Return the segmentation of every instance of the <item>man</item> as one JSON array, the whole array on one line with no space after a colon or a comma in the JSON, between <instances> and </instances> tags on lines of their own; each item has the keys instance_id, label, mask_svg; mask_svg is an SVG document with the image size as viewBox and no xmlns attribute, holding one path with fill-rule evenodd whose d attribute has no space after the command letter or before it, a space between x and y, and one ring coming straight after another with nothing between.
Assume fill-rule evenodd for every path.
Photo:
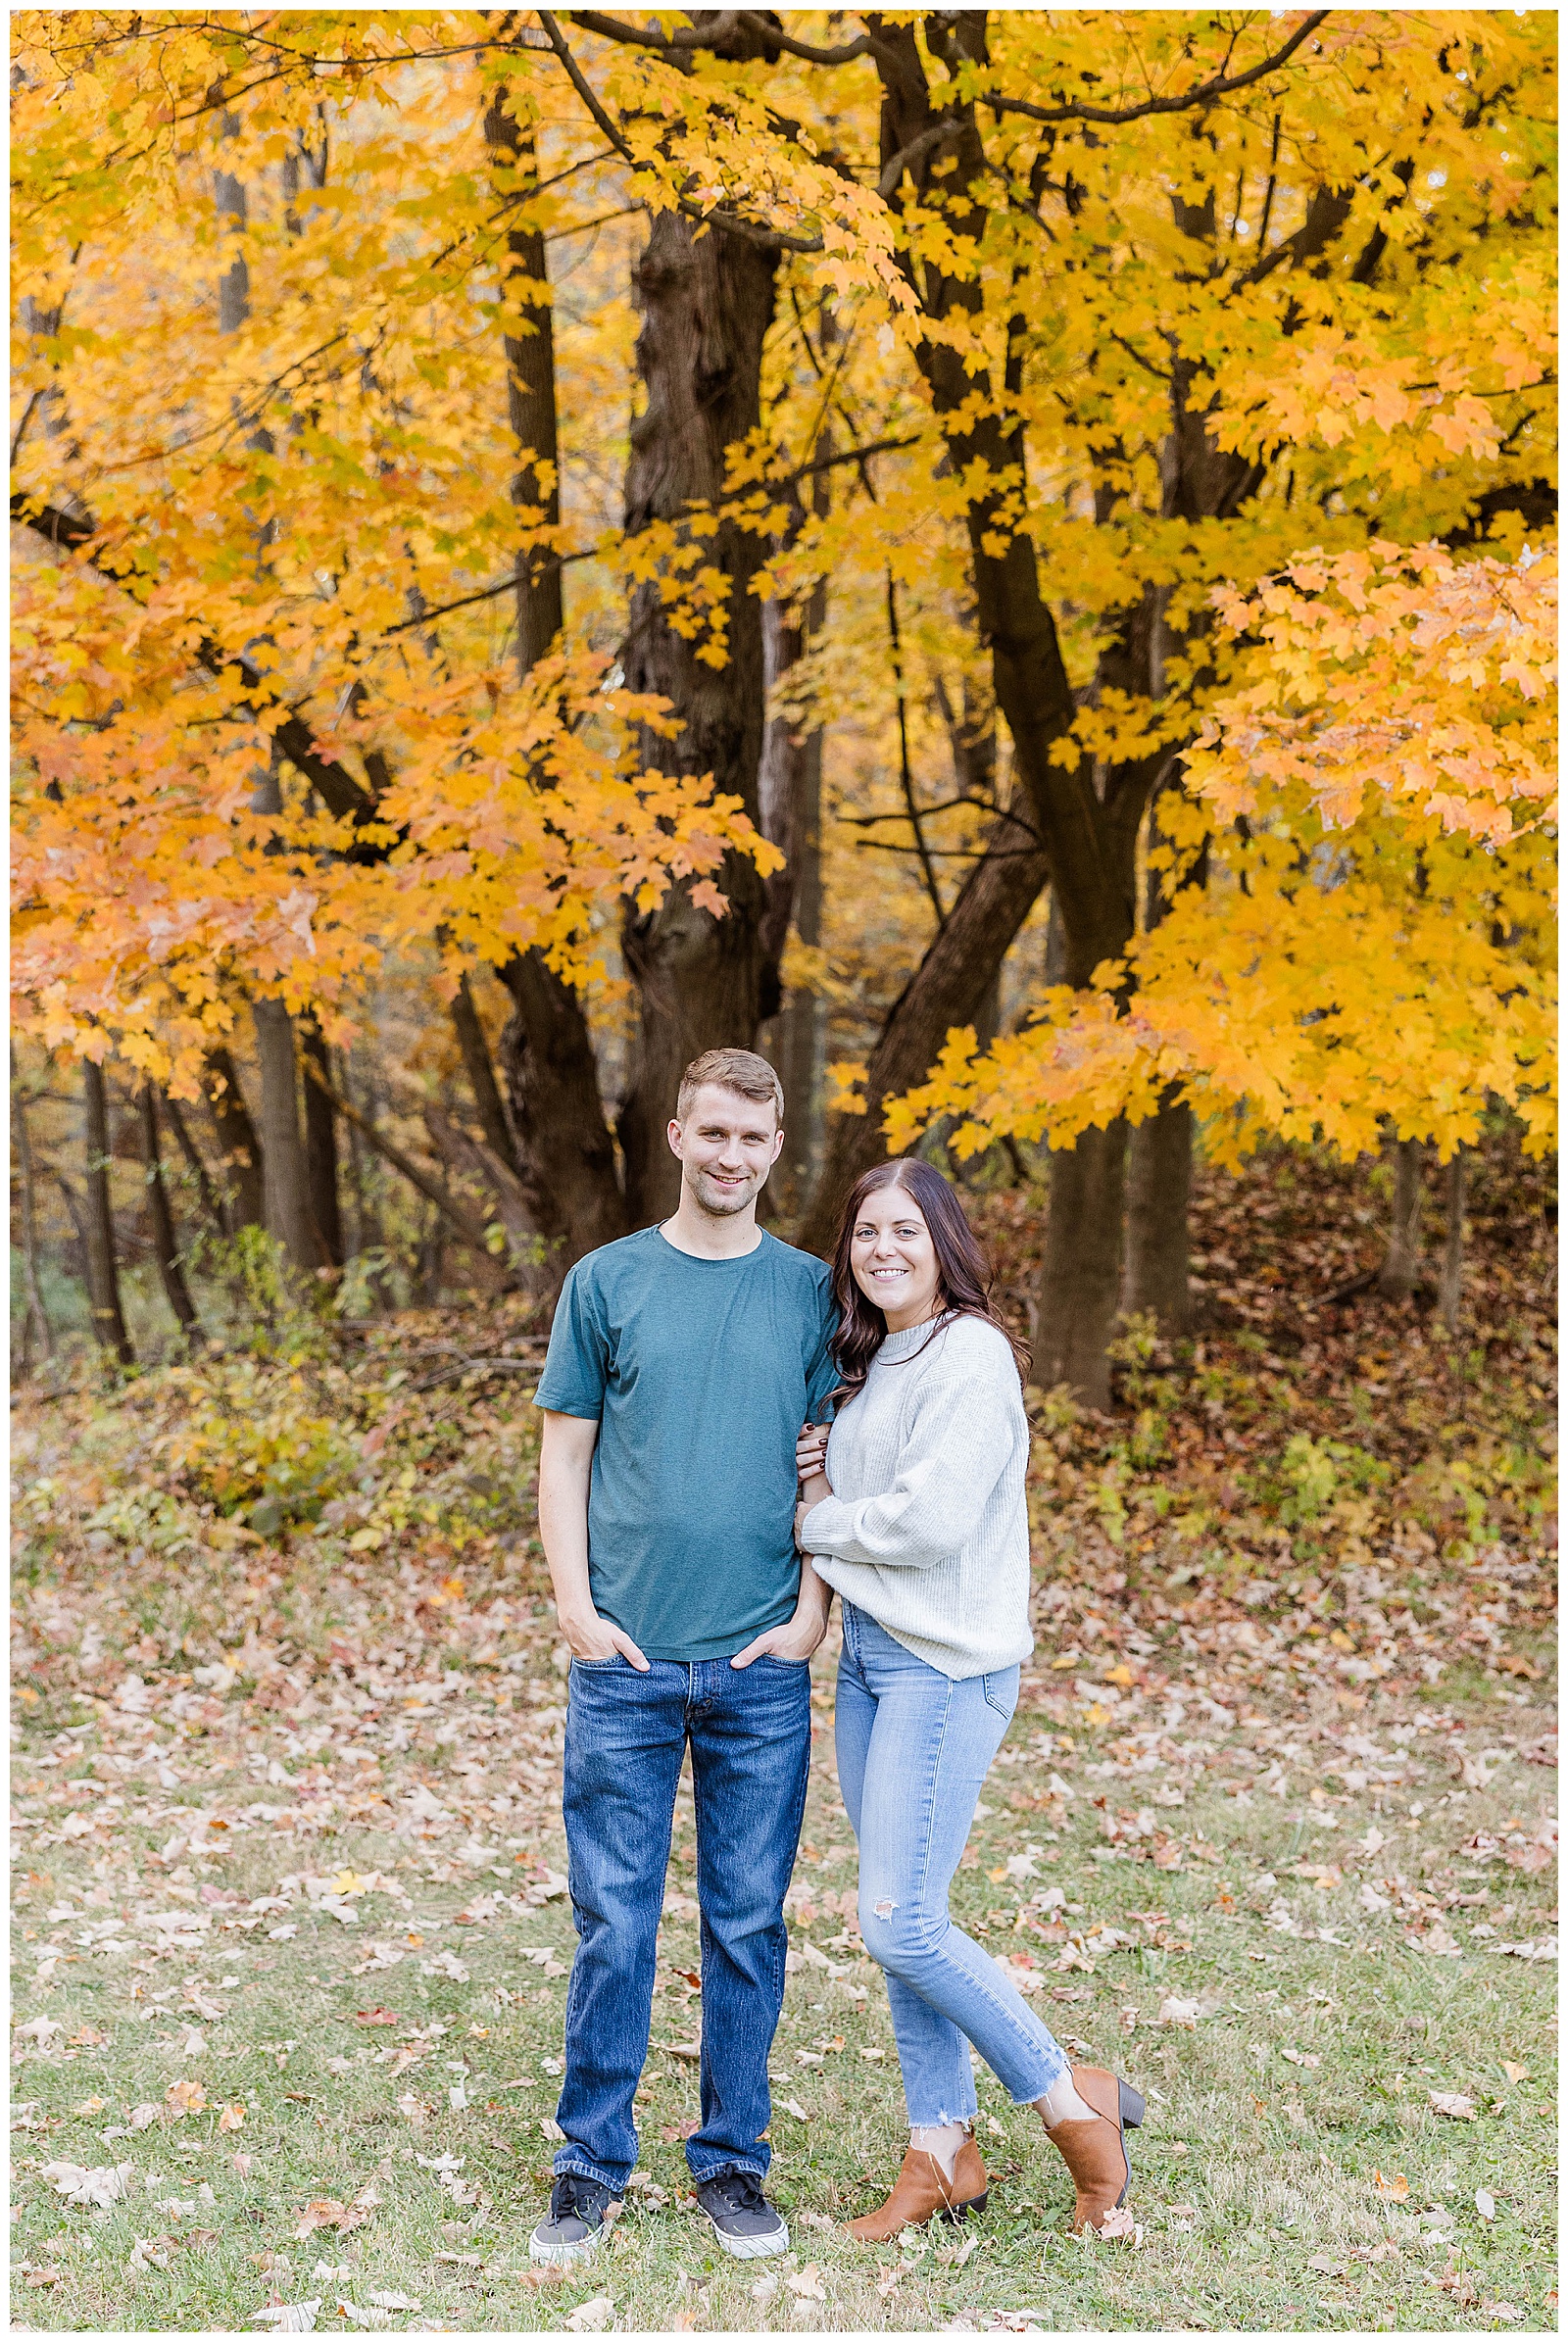
<instances>
[{"instance_id":1,"label":"man","mask_svg":"<svg viewBox=\"0 0 1568 2342\"><path fill-rule=\"evenodd\" d=\"M577 1946L567 1997L565 2067L551 2210L530 2240L534 2260L559 2264L590 2255L617 2211L638 2152L632 2103L645 2060L674 1799L688 1743L695 1790L702 1960L701 2126L686 2146L699 2203L725 2250L747 2260L788 2250L788 2229L760 2186L769 2163L767 2059L781 2007L787 1939L782 1908L804 1813L809 1749L809 1658L825 1632L827 1593L794 1549L795 1436L834 1388L829 1269L757 1227L756 1200L782 1145L780 1084L764 1059L745 1049L716 1049L687 1067L667 1139L683 1169L675 1215L578 1261L562 1292L536 1403L544 1412L538 1513L563 1633L573 1654L565 1732L564 1800Z\"/></svg>"}]
</instances>

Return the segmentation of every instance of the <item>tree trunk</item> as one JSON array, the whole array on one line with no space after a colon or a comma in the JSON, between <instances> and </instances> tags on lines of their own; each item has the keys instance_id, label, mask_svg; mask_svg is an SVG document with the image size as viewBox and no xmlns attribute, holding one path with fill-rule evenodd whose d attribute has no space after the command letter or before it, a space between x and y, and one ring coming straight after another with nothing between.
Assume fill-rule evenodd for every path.
<instances>
[{"instance_id":1,"label":"tree trunk","mask_svg":"<svg viewBox=\"0 0 1568 2342\"><path fill-rule=\"evenodd\" d=\"M105 1079L101 1067L89 1060L83 1061L85 1157L86 1161L86 1271L92 1329L101 1347L128 1367L136 1358L125 1324L121 1295L110 1177L111 1162Z\"/></svg>"},{"instance_id":2,"label":"tree trunk","mask_svg":"<svg viewBox=\"0 0 1568 2342\"><path fill-rule=\"evenodd\" d=\"M1459 1146L1446 1166L1446 1220L1445 1247L1440 1281L1439 1315L1445 1330L1451 1336L1457 1332L1462 1294L1464 1252L1464 1214L1467 1161L1467 1149Z\"/></svg>"},{"instance_id":3,"label":"tree trunk","mask_svg":"<svg viewBox=\"0 0 1568 2342\"><path fill-rule=\"evenodd\" d=\"M305 1161L309 1215L319 1267L334 1270L343 1268L345 1256L338 1179L338 1158L334 1113L328 1098L318 1083L306 1079L303 1094ZM318 1020L310 1013L299 1020L300 1049L307 1065L315 1065L329 1086L331 1082L329 1051Z\"/></svg>"},{"instance_id":4,"label":"tree trunk","mask_svg":"<svg viewBox=\"0 0 1568 2342\"><path fill-rule=\"evenodd\" d=\"M786 1212L801 1212L819 1151L827 1023L826 1004L812 989L802 987L785 999L780 967L791 926L802 944L812 949L820 944L822 888L820 836L823 740L820 725L802 734L785 714L773 712L766 726L759 777L760 827L785 855L785 867L766 878L760 1012L765 1027L764 1046L784 1089L784 1148L771 1182ZM785 679L825 624L826 592L820 584L809 600L803 624L784 613L776 600L762 606L766 699L770 709Z\"/></svg>"},{"instance_id":5,"label":"tree trunk","mask_svg":"<svg viewBox=\"0 0 1568 2342\"><path fill-rule=\"evenodd\" d=\"M798 1238L804 1247L826 1256L831 1252L844 1198L860 1173L886 1156L881 1115L886 1100L924 1080L953 1027L972 1024L982 1010L1000 967L1047 880L1047 858L1030 845L1028 830L1004 819L994 824L986 837L986 858L977 863L908 984L889 1015L868 1065L864 1087L868 1111L862 1116L836 1114L827 1119L822 1170Z\"/></svg>"},{"instance_id":6,"label":"tree trunk","mask_svg":"<svg viewBox=\"0 0 1568 2342\"><path fill-rule=\"evenodd\" d=\"M1421 1210L1423 1148L1420 1140L1396 1140L1392 1147L1394 1169L1394 1194L1388 1246L1376 1280L1376 1290L1384 1298L1406 1299L1413 1293L1420 1258L1419 1224Z\"/></svg>"},{"instance_id":7,"label":"tree trunk","mask_svg":"<svg viewBox=\"0 0 1568 2342\"><path fill-rule=\"evenodd\" d=\"M513 1132L506 1113L486 1038L466 976L462 978L450 1008L484 1139L490 1150L516 1180L521 1176Z\"/></svg>"},{"instance_id":8,"label":"tree trunk","mask_svg":"<svg viewBox=\"0 0 1568 2342\"><path fill-rule=\"evenodd\" d=\"M35 1173L25 1102L17 1074L15 1046L11 1049L11 1096L21 1192L24 1273L26 1282L27 1311L24 1334L26 1371L30 1371L31 1345L34 1329L45 1358L52 1360L55 1354L53 1332L42 1297L37 1225Z\"/></svg>"},{"instance_id":9,"label":"tree trunk","mask_svg":"<svg viewBox=\"0 0 1568 2342\"><path fill-rule=\"evenodd\" d=\"M261 1108L265 1180L265 1223L269 1234L279 1244L290 1270L309 1276L317 1263L317 1248L311 1216L305 1151L300 1125L294 1023L281 1000L258 999L252 1002L262 1093Z\"/></svg>"},{"instance_id":10,"label":"tree trunk","mask_svg":"<svg viewBox=\"0 0 1568 2342\"><path fill-rule=\"evenodd\" d=\"M155 1254L165 1293L176 1320L192 1348L202 1347L205 1337L186 1280L162 1171L157 1094L151 1083L144 1085L138 1100L142 1155Z\"/></svg>"},{"instance_id":11,"label":"tree trunk","mask_svg":"<svg viewBox=\"0 0 1568 2342\"><path fill-rule=\"evenodd\" d=\"M531 949L496 971L514 1003L499 1046L510 1116L503 1105L476 1010L466 987L454 1003L454 1018L487 1146L516 1180L517 1194L507 1198L510 1215L522 1208L546 1248L544 1282L552 1291L581 1254L626 1233L612 1140L603 1112L591 1034L577 995L551 970L541 952ZM518 445L511 500L538 528L559 529L558 407L546 244L538 227L519 227L507 236L509 300L528 312L529 330L504 332L509 423ZM515 654L519 678L552 649L564 626L561 565L553 554L519 553L515 564ZM533 137L512 117L505 90L497 89L484 120L498 195L506 196L528 184L537 171Z\"/></svg>"},{"instance_id":12,"label":"tree trunk","mask_svg":"<svg viewBox=\"0 0 1568 2342\"><path fill-rule=\"evenodd\" d=\"M1047 1245L1039 1292L1032 1373L1034 1384L1047 1391L1064 1383L1085 1405L1104 1411L1110 1396L1107 1349L1117 1311L1121 1246L1127 1125L1119 1119L1104 1130L1087 1129L1072 1150L1052 1153Z\"/></svg>"},{"instance_id":13,"label":"tree trunk","mask_svg":"<svg viewBox=\"0 0 1568 2342\"><path fill-rule=\"evenodd\" d=\"M232 1055L226 1047L210 1048L205 1058L206 1096L219 1147L220 1167L228 1193L227 1232L234 1233L239 1227L266 1224L264 1152L242 1090Z\"/></svg>"},{"instance_id":14,"label":"tree trunk","mask_svg":"<svg viewBox=\"0 0 1568 2342\"><path fill-rule=\"evenodd\" d=\"M1129 1130L1126 1250L1121 1305L1122 1315L1152 1314L1162 1337L1178 1340L1191 1332L1189 1215L1195 1117L1170 1089L1157 1114ZM1150 867L1146 895L1148 926L1152 931L1167 916L1174 898L1162 871ZM1151 805L1148 845L1153 850L1165 843L1157 816L1164 790L1155 790ZM1206 885L1206 853L1185 878L1182 888Z\"/></svg>"},{"instance_id":15,"label":"tree trunk","mask_svg":"<svg viewBox=\"0 0 1568 2342\"><path fill-rule=\"evenodd\" d=\"M553 317L543 230L535 225L512 228L504 240L508 263L503 295L515 315L511 322L527 330L504 332L509 422L517 443L517 465L510 485L511 502L535 529L559 532L561 516ZM552 536L549 546L516 554L516 657L520 675L551 651L563 629L564 616L559 547ZM497 86L483 122L498 195L509 196L537 180L535 138L512 117L505 88Z\"/></svg>"},{"instance_id":16,"label":"tree trunk","mask_svg":"<svg viewBox=\"0 0 1568 2342\"><path fill-rule=\"evenodd\" d=\"M518 1144L519 1179L537 1229L551 1249L549 1255L558 1284L568 1266L585 1253L627 1233L625 1207L615 1176L614 1147L601 1105L595 1059L585 1018L576 995L549 968L540 952L529 951L497 971L514 1000L514 1013L501 1037L501 1052Z\"/></svg>"},{"instance_id":17,"label":"tree trunk","mask_svg":"<svg viewBox=\"0 0 1568 2342\"><path fill-rule=\"evenodd\" d=\"M625 502L629 536L661 521L681 525L693 505L715 509L722 499L727 450L760 425L761 346L772 314L776 258L719 230L698 233L682 215L658 213L633 277L643 320L635 354L647 394L646 411L632 425ZM623 934L623 960L641 995L641 1018L629 1092L619 1119L629 1222L638 1227L665 1216L679 1197L679 1169L664 1137L685 1064L713 1046L754 1046L761 1000L763 883L751 858L731 852L715 880L729 906L722 920L694 903L688 884L675 885L652 913L627 912ZM653 769L687 775L711 774L718 793L732 795L757 821L764 700L760 606L748 587L763 554L759 537L726 519L704 542L704 561L723 574L727 655L722 668L702 661L707 632L688 640L676 631L656 580L634 594L622 665L628 689L667 697L683 726L674 740L646 735L640 753Z\"/></svg>"},{"instance_id":18,"label":"tree trunk","mask_svg":"<svg viewBox=\"0 0 1568 2342\"><path fill-rule=\"evenodd\" d=\"M1189 1104L1168 1101L1152 1117L1130 1129L1127 1147L1127 1203L1126 1263L1120 1310L1124 1316L1152 1314L1165 1339L1179 1339L1191 1331L1188 1218L1193 1155L1193 1115Z\"/></svg>"},{"instance_id":19,"label":"tree trunk","mask_svg":"<svg viewBox=\"0 0 1568 2342\"><path fill-rule=\"evenodd\" d=\"M223 1198L211 1176L177 1100L163 1092L159 1098L160 1107L167 1116L196 1186L203 1212L217 1236L227 1236L231 1231Z\"/></svg>"}]
</instances>

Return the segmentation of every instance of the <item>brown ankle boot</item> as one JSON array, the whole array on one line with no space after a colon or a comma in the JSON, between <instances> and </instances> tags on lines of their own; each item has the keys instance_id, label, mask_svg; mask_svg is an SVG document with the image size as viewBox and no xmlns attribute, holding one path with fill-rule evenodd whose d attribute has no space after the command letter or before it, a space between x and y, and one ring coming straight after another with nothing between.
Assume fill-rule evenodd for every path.
<instances>
[{"instance_id":1,"label":"brown ankle boot","mask_svg":"<svg viewBox=\"0 0 1568 2342\"><path fill-rule=\"evenodd\" d=\"M1146 2106L1141 2094L1104 2069L1073 2066L1071 2079L1080 2097L1097 2110L1094 2119L1065 2120L1046 2132L1062 2155L1075 2184L1076 2198L1073 2233L1100 2228L1106 2214L1124 2203L1130 2186L1130 2164L1126 2151L1124 2129L1141 2125Z\"/></svg>"},{"instance_id":2,"label":"brown ankle boot","mask_svg":"<svg viewBox=\"0 0 1568 2342\"><path fill-rule=\"evenodd\" d=\"M922 2225L936 2216L956 2220L986 2209L989 2193L987 2176L974 2141L969 2137L958 2150L951 2181L934 2156L911 2148L906 2152L899 2178L884 2203L873 2212L847 2224L850 2233L863 2242L878 2243L896 2237L906 2225Z\"/></svg>"}]
</instances>

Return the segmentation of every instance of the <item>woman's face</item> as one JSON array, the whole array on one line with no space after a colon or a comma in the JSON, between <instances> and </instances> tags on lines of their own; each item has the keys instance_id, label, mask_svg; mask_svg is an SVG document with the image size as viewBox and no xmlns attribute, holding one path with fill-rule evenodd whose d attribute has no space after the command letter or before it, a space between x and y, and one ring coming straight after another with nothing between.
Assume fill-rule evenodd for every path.
<instances>
[{"instance_id":1,"label":"woman's face","mask_svg":"<svg viewBox=\"0 0 1568 2342\"><path fill-rule=\"evenodd\" d=\"M938 1262L929 1228L914 1198L903 1188L890 1186L872 1192L861 1203L853 1228L851 1261L856 1282L867 1298L883 1311L889 1331L896 1333L925 1322L936 1313L939 1286Z\"/></svg>"}]
</instances>

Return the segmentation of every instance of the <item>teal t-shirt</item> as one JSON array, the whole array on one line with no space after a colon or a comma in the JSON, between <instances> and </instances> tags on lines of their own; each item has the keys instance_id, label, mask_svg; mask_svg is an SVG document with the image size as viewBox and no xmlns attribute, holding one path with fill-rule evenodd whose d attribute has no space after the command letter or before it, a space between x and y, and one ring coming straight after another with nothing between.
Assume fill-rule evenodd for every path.
<instances>
[{"instance_id":1,"label":"teal t-shirt","mask_svg":"<svg viewBox=\"0 0 1568 2342\"><path fill-rule=\"evenodd\" d=\"M585 1255L569 1272L558 1305L536 1404L546 1410L600 1421L589 1500L589 1579L596 1609L633 1638L649 1659L681 1662L732 1656L757 1635L788 1620L798 1599L800 1565L793 1541L796 1436L806 1420L817 1420L838 1378L827 1345L837 1320L828 1265L763 1232L759 1246L739 1259L711 1260L681 1252L651 1227Z\"/></svg>"}]
</instances>

